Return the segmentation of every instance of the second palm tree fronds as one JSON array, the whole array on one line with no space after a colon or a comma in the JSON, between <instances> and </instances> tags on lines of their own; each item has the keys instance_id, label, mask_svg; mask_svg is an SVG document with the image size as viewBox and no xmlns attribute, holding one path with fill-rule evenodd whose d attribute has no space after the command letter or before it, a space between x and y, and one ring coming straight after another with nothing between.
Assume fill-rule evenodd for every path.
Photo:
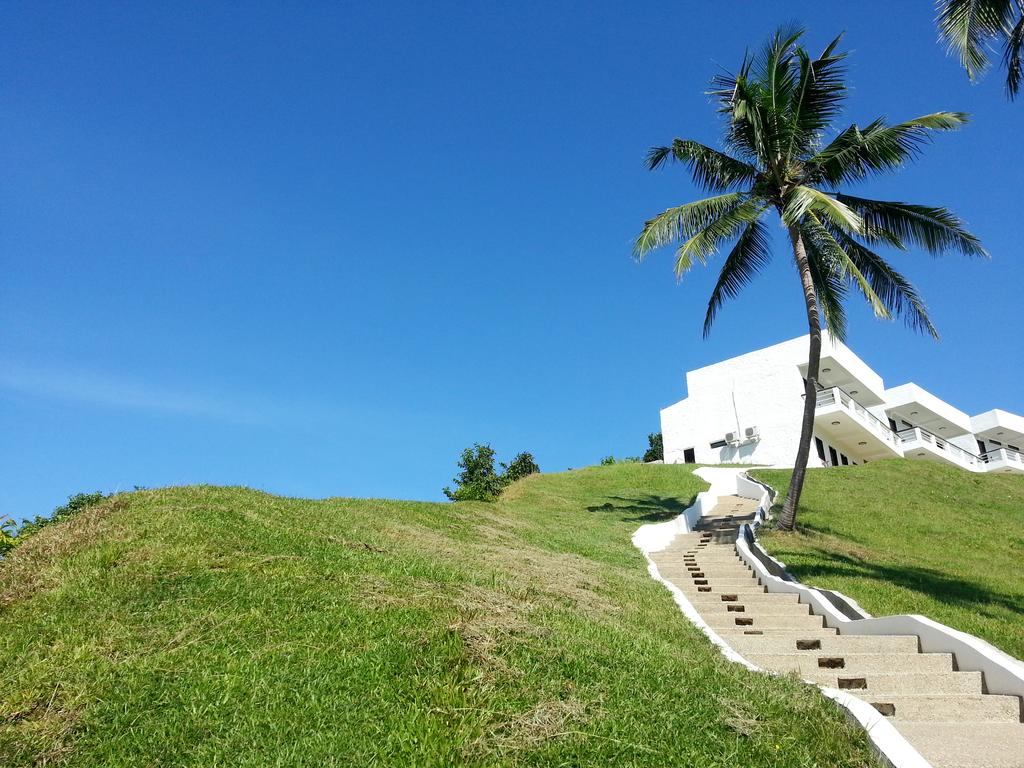
<instances>
[{"instance_id":1,"label":"second palm tree fronds","mask_svg":"<svg viewBox=\"0 0 1024 768\"><path fill-rule=\"evenodd\" d=\"M674 161L687 167L696 183L714 196L672 207L646 222L633 248L638 260L664 245L677 244L675 270L680 279L696 264L706 265L715 253L726 254L703 321L706 337L725 300L736 296L772 259L766 218L776 215L786 230L804 298L810 341L801 435L789 492L778 526L786 530L794 527L812 436L821 347L822 316L834 336L844 339L846 324L844 305L850 290L860 293L880 318L902 317L915 329L937 337L923 300L910 282L876 251L880 245L906 251L913 246L937 255L952 251L968 256L986 256L978 239L967 231L960 219L944 207L870 199L846 194L838 189L875 175L895 171L919 154L934 132L958 129L967 118L960 112L938 112L891 125L879 117L863 127L851 124L826 143L823 137L836 122L846 96L844 54L837 51L838 37L815 59L801 46L802 29L779 29L758 55L747 55L736 74L714 77L711 92L725 121L723 151L686 138L650 150L646 163L652 170Z\"/></svg>"},{"instance_id":2,"label":"second palm tree fronds","mask_svg":"<svg viewBox=\"0 0 1024 768\"><path fill-rule=\"evenodd\" d=\"M946 42L950 50L958 55L971 80L976 80L989 65L990 45L998 40L1002 45L1002 61L1006 71L1006 89L1008 97L1013 100L1019 92L1024 74L1022 59L1024 52L1024 0L937 0L938 13L937 22L942 39Z\"/></svg>"}]
</instances>

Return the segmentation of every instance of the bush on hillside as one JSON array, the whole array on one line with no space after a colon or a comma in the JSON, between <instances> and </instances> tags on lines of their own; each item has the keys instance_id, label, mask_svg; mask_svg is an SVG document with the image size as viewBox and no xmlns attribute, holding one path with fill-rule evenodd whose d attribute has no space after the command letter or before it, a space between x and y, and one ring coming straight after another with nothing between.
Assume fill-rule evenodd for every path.
<instances>
[{"instance_id":1,"label":"bush on hillside","mask_svg":"<svg viewBox=\"0 0 1024 768\"><path fill-rule=\"evenodd\" d=\"M70 519L82 511L109 498L111 494L105 494L98 491L94 493L81 493L70 496L67 503L57 507L49 516L36 516L33 520L24 522L17 530L17 540L19 544L28 537L37 533L45 527L49 525Z\"/></svg>"},{"instance_id":2,"label":"bush on hillside","mask_svg":"<svg viewBox=\"0 0 1024 768\"><path fill-rule=\"evenodd\" d=\"M7 517L0 518L0 556L2 556L11 550L15 544L15 536L17 528L13 520Z\"/></svg>"},{"instance_id":3,"label":"bush on hillside","mask_svg":"<svg viewBox=\"0 0 1024 768\"><path fill-rule=\"evenodd\" d=\"M609 466L617 464L630 463L641 463L641 457L627 457L620 459L616 459L614 456L610 455L601 459L600 464L602 466Z\"/></svg>"},{"instance_id":4,"label":"bush on hillside","mask_svg":"<svg viewBox=\"0 0 1024 768\"><path fill-rule=\"evenodd\" d=\"M503 470L503 478L508 485L533 473L539 473L540 469L531 453L527 452L520 452L513 460L510 464L502 464Z\"/></svg>"},{"instance_id":5,"label":"bush on hillside","mask_svg":"<svg viewBox=\"0 0 1024 768\"><path fill-rule=\"evenodd\" d=\"M663 436L661 432L648 434L649 447L643 456L643 462L662 461L664 460Z\"/></svg>"},{"instance_id":6,"label":"bush on hillside","mask_svg":"<svg viewBox=\"0 0 1024 768\"><path fill-rule=\"evenodd\" d=\"M517 455L510 464L503 464L501 474L494 468L495 452L489 444L475 444L463 451L458 465L461 471L453 481L457 486L454 490L448 487L443 488L444 495L452 501L495 501L507 485L530 474L541 471L530 453L524 452Z\"/></svg>"}]
</instances>

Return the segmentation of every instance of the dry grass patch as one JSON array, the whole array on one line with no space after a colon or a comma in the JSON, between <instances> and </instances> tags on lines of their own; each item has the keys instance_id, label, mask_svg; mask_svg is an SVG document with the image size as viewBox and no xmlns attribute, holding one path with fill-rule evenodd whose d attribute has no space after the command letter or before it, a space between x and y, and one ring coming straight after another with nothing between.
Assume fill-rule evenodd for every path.
<instances>
[{"instance_id":1,"label":"dry grass patch","mask_svg":"<svg viewBox=\"0 0 1024 768\"><path fill-rule=\"evenodd\" d=\"M0 609L27 599L38 592L53 588L59 583L60 571L54 565L64 559L102 544L127 541L132 538L133 530L129 524L117 519L116 513L127 506L126 496L122 494L106 500L81 512L69 520L57 525L47 526L10 552L6 557L0 570Z\"/></svg>"},{"instance_id":2,"label":"dry grass patch","mask_svg":"<svg viewBox=\"0 0 1024 768\"><path fill-rule=\"evenodd\" d=\"M588 719L588 711L586 705L576 698L543 700L526 710L509 717L492 722L481 735L467 744L463 754L468 758L476 758L493 753L504 754L518 751L535 749L552 739L577 734L578 730Z\"/></svg>"}]
</instances>

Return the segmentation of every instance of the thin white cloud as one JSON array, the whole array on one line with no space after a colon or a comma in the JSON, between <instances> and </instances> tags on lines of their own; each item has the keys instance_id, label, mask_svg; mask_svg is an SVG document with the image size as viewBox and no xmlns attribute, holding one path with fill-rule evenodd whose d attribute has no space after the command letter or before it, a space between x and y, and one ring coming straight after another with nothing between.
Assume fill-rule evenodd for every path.
<instances>
[{"instance_id":1,"label":"thin white cloud","mask_svg":"<svg viewBox=\"0 0 1024 768\"><path fill-rule=\"evenodd\" d=\"M265 410L219 399L205 394L176 391L124 378L110 377L88 372L39 368L6 361L0 364L0 388L34 397L74 401L114 408L159 412L241 423L254 423L264 421Z\"/></svg>"}]
</instances>

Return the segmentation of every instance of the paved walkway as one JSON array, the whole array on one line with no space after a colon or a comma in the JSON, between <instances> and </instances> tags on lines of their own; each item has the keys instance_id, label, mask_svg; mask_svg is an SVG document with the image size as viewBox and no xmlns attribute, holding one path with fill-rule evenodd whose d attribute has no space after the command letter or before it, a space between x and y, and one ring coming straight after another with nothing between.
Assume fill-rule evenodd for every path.
<instances>
[{"instance_id":1,"label":"paved walkway","mask_svg":"<svg viewBox=\"0 0 1024 768\"><path fill-rule=\"evenodd\" d=\"M696 608L706 623L736 651L756 666L775 672L799 674L802 679L845 691L873 705L936 768L1024 768L1024 727L1020 697L985 694L982 673L957 671L951 653L921 653L917 636L861 636L837 634L793 594L768 593L749 567L736 554L735 541L740 524L752 521L757 502L735 496L724 496L691 534L678 535L668 548L651 555L662 576L677 586Z\"/></svg>"}]
</instances>

